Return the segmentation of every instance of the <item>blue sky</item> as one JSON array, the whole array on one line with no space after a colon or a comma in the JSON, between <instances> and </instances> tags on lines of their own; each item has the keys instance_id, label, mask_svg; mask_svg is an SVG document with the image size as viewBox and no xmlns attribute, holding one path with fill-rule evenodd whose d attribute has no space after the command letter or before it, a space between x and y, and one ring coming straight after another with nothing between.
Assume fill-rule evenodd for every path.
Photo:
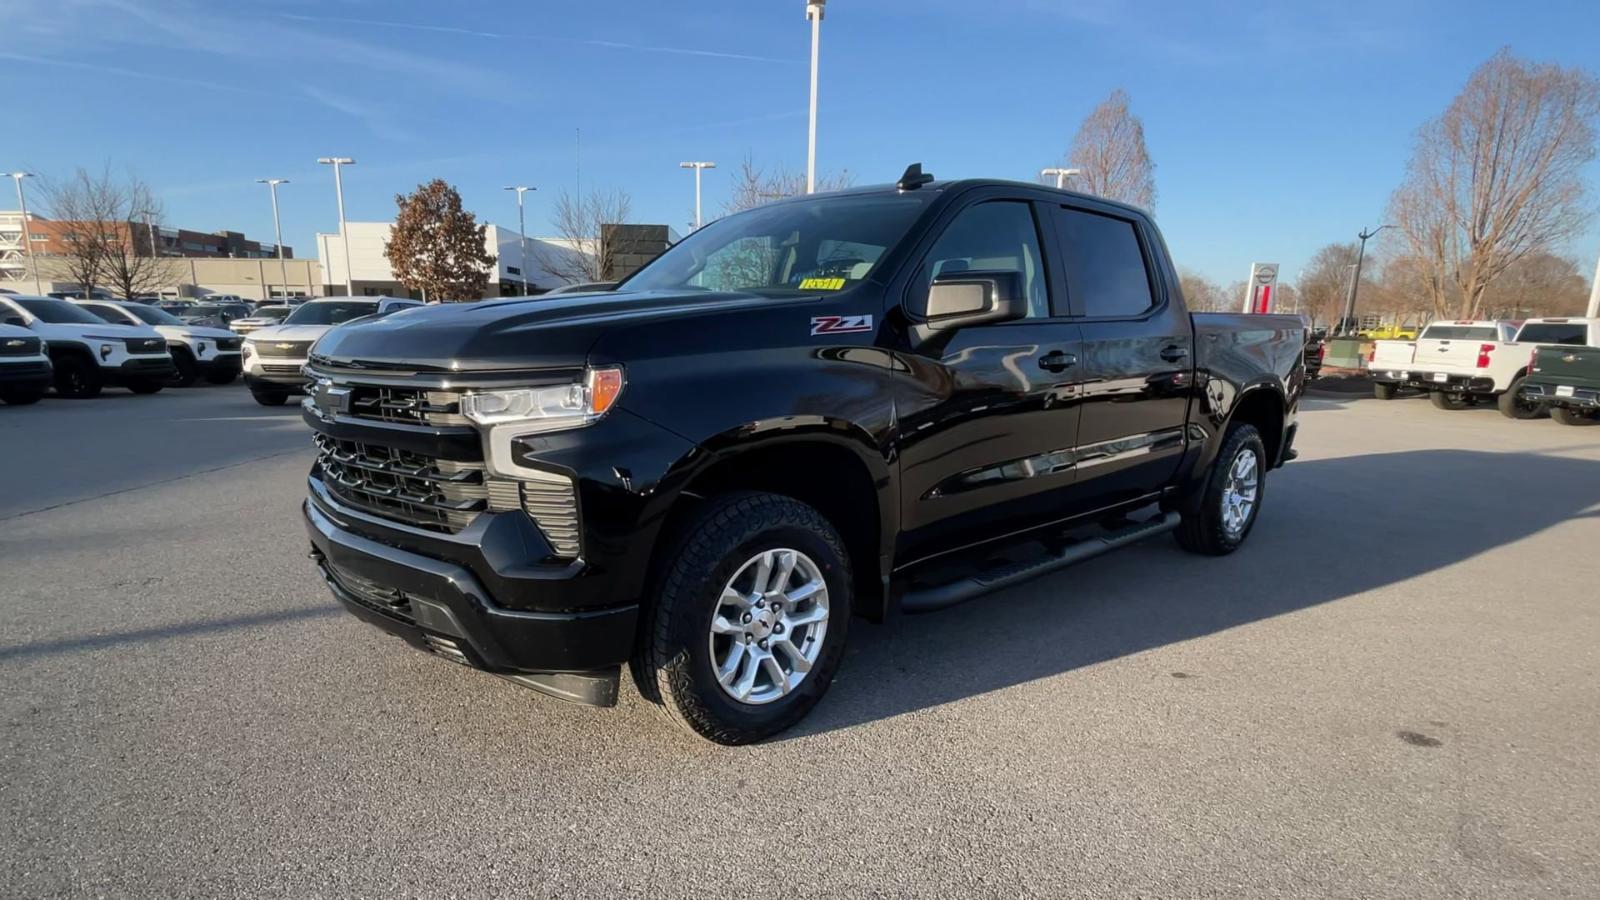
<instances>
[{"instance_id":1,"label":"blue sky","mask_svg":"<svg viewBox=\"0 0 1600 900\"><path fill-rule=\"evenodd\" d=\"M290 177L281 194L285 239L303 256L315 255L313 233L337 228L331 174L316 156L352 155L344 186L351 220L389 219L395 194L435 176L454 182L479 218L515 227L515 202L503 184L530 183L529 232L545 235L549 200L577 183L580 129L583 186L623 188L633 196L635 220L683 225L692 218L692 173L676 168L681 159L716 160L705 181L707 212L719 209L731 171L746 154L762 165L804 168L809 33L801 0L414 2L410 0L0 0L0 62L10 73L0 164L58 176L106 162L135 171L163 196L169 224L206 230L230 228L271 240L271 206L258 177ZM1289 279L1322 244L1381 222L1387 196L1402 174L1414 128L1445 108L1473 68L1503 44L1534 60L1600 65L1600 4L1591 1L1347 0L1338 4L1081 0L831 0L823 34L819 169L849 171L861 184L892 180L911 160L942 177L989 176L1028 179L1061 159L1081 118L1114 87L1128 90L1157 164L1158 216L1178 263L1225 283L1244 278L1251 260L1279 261ZM1600 246L1598 226L1568 250L1588 271ZM1599 165L1590 168L1591 200L1600 205Z\"/></svg>"}]
</instances>

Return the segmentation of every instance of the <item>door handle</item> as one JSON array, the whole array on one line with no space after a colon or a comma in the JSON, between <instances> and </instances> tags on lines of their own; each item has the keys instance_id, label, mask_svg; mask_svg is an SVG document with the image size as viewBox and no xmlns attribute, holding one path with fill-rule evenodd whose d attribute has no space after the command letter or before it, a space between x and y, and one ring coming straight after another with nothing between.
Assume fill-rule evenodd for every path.
<instances>
[{"instance_id":1,"label":"door handle","mask_svg":"<svg viewBox=\"0 0 1600 900\"><path fill-rule=\"evenodd\" d=\"M1054 351L1039 358L1038 363L1041 369L1052 372L1059 372L1076 365L1077 357L1073 354L1066 353L1061 351Z\"/></svg>"},{"instance_id":2,"label":"door handle","mask_svg":"<svg viewBox=\"0 0 1600 900\"><path fill-rule=\"evenodd\" d=\"M1164 347L1160 352L1160 358L1167 362L1177 362L1188 357L1188 350L1181 346L1175 344Z\"/></svg>"}]
</instances>

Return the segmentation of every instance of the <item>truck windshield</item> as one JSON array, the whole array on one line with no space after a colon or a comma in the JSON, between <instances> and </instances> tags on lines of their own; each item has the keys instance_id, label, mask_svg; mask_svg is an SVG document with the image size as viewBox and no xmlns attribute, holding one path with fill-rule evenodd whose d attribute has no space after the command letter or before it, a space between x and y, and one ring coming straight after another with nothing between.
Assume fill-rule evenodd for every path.
<instances>
[{"instance_id":1,"label":"truck windshield","mask_svg":"<svg viewBox=\"0 0 1600 900\"><path fill-rule=\"evenodd\" d=\"M1420 339L1445 340L1482 340L1493 341L1498 339L1497 327L1491 326L1431 325L1421 334Z\"/></svg>"},{"instance_id":2,"label":"truck windshield","mask_svg":"<svg viewBox=\"0 0 1600 900\"><path fill-rule=\"evenodd\" d=\"M738 291L777 296L842 289L869 277L886 251L902 237L930 201L934 191L841 195L783 202L756 208L718 220L689 235L620 286L622 290L679 290Z\"/></svg>"},{"instance_id":3,"label":"truck windshield","mask_svg":"<svg viewBox=\"0 0 1600 900\"><path fill-rule=\"evenodd\" d=\"M346 302L333 301L309 303L298 307L284 320L285 324L298 325L338 325L355 318L370 315L377 311L377 304L373 302L350 301Z\"/></svg>"},{"instance_id":4,"label":"truck windshield","mask_svg":"<svg viewBox=\"0 0 1600 900\"><path fill-rule=\"evenodd\" d=\"M1516 341L1520 342L1583 346L1587 344L1587 328L1584 322L1539 322L1526 324L1518 334Z\"/></svg>"},{"instance_id":5,"label":"truck windshield","mask_svg":"<svg viewBox=\"0 0 1600 900\"><path fill-rule=\"evenodd\" d=\"M107 324L104 320L72 303L60 299L30 298L12 300L18 305L43 322L50 324L89 324L102 325Z\"/></svg>"}]
</instances>

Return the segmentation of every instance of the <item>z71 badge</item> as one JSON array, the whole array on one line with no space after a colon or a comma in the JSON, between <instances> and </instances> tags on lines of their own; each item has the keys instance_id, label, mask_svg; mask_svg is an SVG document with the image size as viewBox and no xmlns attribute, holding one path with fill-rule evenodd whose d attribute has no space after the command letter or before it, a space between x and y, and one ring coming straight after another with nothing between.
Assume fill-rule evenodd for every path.
<instances>
[{"instance_id":1,"label":"z71 badge","mask_svg":"<svg viewBox=\"0 0 1600 900\"><path fill-rule=\"evenodd\" d=\"M873 315L825 315L811 318L811 335L869 332L873 330Z\"/></svg>"}]
</instances>

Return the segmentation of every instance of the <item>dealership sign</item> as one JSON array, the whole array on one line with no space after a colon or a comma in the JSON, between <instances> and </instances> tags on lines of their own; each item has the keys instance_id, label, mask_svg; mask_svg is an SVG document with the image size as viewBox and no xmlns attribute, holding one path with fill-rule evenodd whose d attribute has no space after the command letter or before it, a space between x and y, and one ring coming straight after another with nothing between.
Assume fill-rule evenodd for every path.
<instances>
[{"instance_id":1,"label":"dealership sign","mask_svg":"<svg viewBox=\"0 0 1600 900\"><path fill-rule=\"evenodd\" d=\"M1279 265L1275 263L1253 263L1247 286L1247 291L1242 311L1248 313L1266 314L1271 313L1275 302Z\"/></svg>"}]
</instances>

